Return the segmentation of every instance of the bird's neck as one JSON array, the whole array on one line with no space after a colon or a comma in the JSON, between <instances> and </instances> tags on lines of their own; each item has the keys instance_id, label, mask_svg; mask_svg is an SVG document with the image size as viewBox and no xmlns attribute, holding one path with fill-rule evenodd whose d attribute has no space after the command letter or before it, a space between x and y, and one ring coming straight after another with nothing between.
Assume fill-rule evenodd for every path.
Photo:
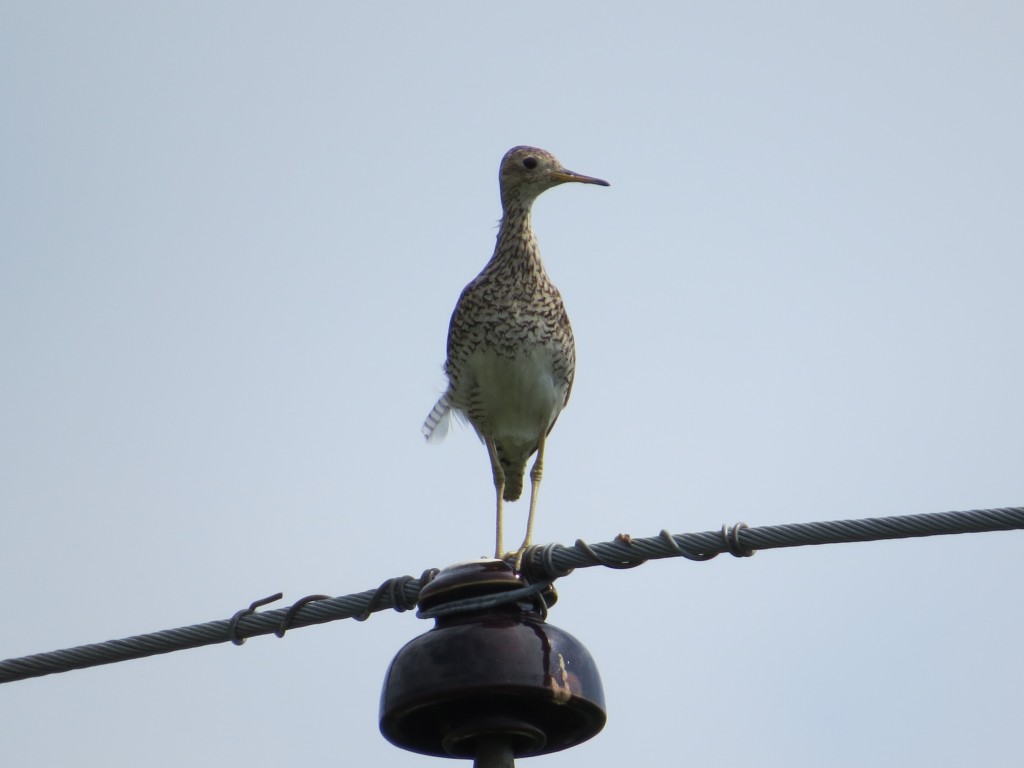
<instances>
[{"instance_id":1,"label":"bird's neck","mask_svg":"<svg viewBox=\"0 0 1024 768\"><path fill-rule=\"evenodd\" d=\"M502 219L500 223L495 250L487 269L497 271L512 271L525 277L547 278L540 257L539 249L531 225L531 204L512 203L505 205Z\"/></svg>"}]
</instances>

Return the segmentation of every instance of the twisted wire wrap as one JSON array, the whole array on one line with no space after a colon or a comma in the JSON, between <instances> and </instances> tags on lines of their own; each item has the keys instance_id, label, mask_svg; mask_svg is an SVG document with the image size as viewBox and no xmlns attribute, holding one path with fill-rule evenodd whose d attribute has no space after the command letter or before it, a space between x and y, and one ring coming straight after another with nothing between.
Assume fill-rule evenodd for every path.
<instances>
[{"instance_id":1,"label":"twisted wire wrap","mask_svg":"<svg viewBox=\"0 0 1024 768\"><path fill-rule=\"evenodd\" d=\"M702 562L725 552L744 558L757 550L816 545L1024 529L1024 506L995 509L781 525L750 528L742 524L702 533L672 534L666 531L655 537L636 539L622 533L615 540L590 545L580 539L572 548L554 544L529 548L523 557L522 570L528 582L549 581L566 576L575 568L595 566L631 567L653 559L680 557ZM348 618L365 619L374 611L392 609L403 611L415 608L421 588L438 573L432 568L417 578L402 576L387 580L379 588L332 598L310 596L287 608L257 612L261 600L236 613L233 618L0 661L0 683L231 641L240 644L245 638L267 634L283 635L285 630Z\"/></svg>"},{"instance_id":2,"label":"twisted wire wrap","mask_svg":"<svg viewBox=\"0 0 1024 768\"><path fill-rule=\"evenodd\" d=\"M703 562L727 551L738 557L745 557L757 550L805 546L1024 529L1024 506L993 509L791 524L752 528L741 523L723 530L689 534L672 534L665 530L657 537L635 539L620 535L615 540L591 545L578 541L574 547L550 546L543 559L537 556L542 547L531 547L523 556L522 571L530 578L547 578L572 569L597 565L612 567L627 567L650 560L681 556Z\"/></svg>"},{"instance_id":3,"label":"twisted wire wrap","mask_svg":"<svg viewBox=\"0 0 1024 768\"><path fill-rule=\"evenodd\" d=\"M407 610L415 607L420 589L437 573L428 571L419 579L401 577L387 581L380 588L343 596L307 602L289 616L289 608L250 613L247 608L238 618L215 621L17 658L0 662L0 684L18 680L226 642L242 641L253 636L278 633L286 619L285 628L292 629L343 619L362 617L372 605L376 611L386 609ZM391 582L400 582L401 589L391 589Z\"/></svg>"}]
</instances>

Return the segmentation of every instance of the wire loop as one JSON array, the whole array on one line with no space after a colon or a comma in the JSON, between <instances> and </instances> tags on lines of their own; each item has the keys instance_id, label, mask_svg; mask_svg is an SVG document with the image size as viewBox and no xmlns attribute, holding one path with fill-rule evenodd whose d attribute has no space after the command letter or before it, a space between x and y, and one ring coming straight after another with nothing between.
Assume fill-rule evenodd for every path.
<instances>
[{"instance_id":1,"label":"wire loop","mask_svg":"<svg viewBox=\"0 0 1024 768\"><path fill-rule=\"evenodd\" d=\"M248 608L242 609L235 613L229 623L228 630L228 638L235 646L242 646L247 638L239 637L237 633L239 621L246 616L255 613L256 609L263 606L281 599L284 594L279 592L265 598L252 602Z\"/></svg>"},{"instance_id":2,"label":"wire loop","mask_svg":"<svg viewBox=\"0 0 1024 768\"><path fill-rule=\"evenodd\" d=\"M665 543L672 551L685 559L697 562L703 562L712 559L718 555L718 552L704 553L693 553L681 547L674 535L670 533L667 529L663 529L659 535L659 539Z\"/></svg>"},{"instance_id":3,"label":"wire loop","mask_svg":"<svg viewBox=\"0 0 1024 768\"><path fill-rule=\"evenodd\" d=\"M722 526L722 536L728 550L733 556L739 558L750 557L755 554L755 550L747 547L743 547L739 538L740 531L750 527L744 522L739 522L730 528L727 524Z\"/></svg>"},{"instance_id":4,"label":"wire loop","mask_svg":"<svg viewBox=\"0 0 1024 768\"><path fill-rule=\"evenodd\" d=\"M560 549L561 545L552 543L545 545L535 545L528 548L524 554L519 570L531 583L539 579L547 579L552 580L566 576L572 573L574 569L572 567L560 568L553 562L553 554Z\"/></svg>"},{"instance_id":5,"label":"wire loop","mask_svg":"<svg viewBox=\"0 0 1024 768\"><path fill-rule=\"evenodd\" d=\"M306 605L310 603L325 599L329 599L330 595L314 594L301 598L288 608L278 627L274 634L279 638L283 638L299 610Z\"/></svg>"},{"instance_id":6,"label":"wire loop","mask_svg":"<svg viewBox=\"0 0 1024 768\"><path fill-rule=\"evenodd\" d=\"M373 612L389 606L399 613L407 611L416 607L418 599L418 591L410 598L406 597L408 584L416 580L410 576L406 575L388 579L379 586L362 612L351 618L361 622L367 620ZM439 573L439 569L433 568L424 571L419 580L420 590Z\"/></svg>"},{"instance_id":7,"label":"wire loop","mask_svg":"<svg viewBox=\"0 0 1024 768\"><path fill-rule=\"evenodd\" d=\"M577 539L574 544L575 548L583 552L596 563L612 569L624 570L633 568L642 564L642 562L630 561L622 561L603 556L596 551L586 542L582 539Z\"/></svg>"}]
</instances>

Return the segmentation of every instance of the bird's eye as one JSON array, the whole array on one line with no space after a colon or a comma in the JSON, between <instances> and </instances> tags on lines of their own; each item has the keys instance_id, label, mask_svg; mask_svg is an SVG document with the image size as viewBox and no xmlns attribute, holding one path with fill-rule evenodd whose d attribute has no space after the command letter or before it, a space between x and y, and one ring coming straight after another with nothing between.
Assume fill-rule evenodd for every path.
<instances>
[{"instance_id":1,"label":"bird's eye","mask_svg":"<svg viewBox=\"0 0 1024 768\"><path fill-rule=\"evenodd\" d=\"M531 170L537 168L538 162L536 158L531 156L523 159L522 163L524 167Z\"/></svg>"}]
</instances>

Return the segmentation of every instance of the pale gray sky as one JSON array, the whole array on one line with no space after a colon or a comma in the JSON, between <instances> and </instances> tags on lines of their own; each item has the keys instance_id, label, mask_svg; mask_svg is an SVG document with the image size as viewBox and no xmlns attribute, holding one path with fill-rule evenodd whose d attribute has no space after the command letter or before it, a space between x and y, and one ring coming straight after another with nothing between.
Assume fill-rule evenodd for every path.
<instances>
[{"instance_id":1,"label":"pale gray sky","mask_svg":"<svg viewBox=\"0 0 1024 768\"><path fill-rule=\"evenodd\" d=\"M573 398L550 439L535 538L540 543L707 530L742 519L752 525L1024 504L1021 297L1024 280L1024 13L1018 3L757 3L413 5L8 2L0 12L0 572L5 610L3 658L225 617L262 595L361 592L388 578L489 553L493 496L486 453L469 429L456 429L440 447L425 446L418 427L441 390L446 324L459 292L489 258L496 230L498 159L515 143L549 148L571 169L609 179L611 188L560 187L539 199L534 222L549 272L563 292L575 328L579 360ZM589 568L561 581L551 621L586 643L603 674L610 720L597 739L534 765L1001 766L1016 758L1023 692L1020 533L764 552L749 560L667 561L620 573ZM12 684L0 689L2 765L433 765L387 744L376 731L379 688L392 655L430 624L392 613L265 638ZM509 540L520 535L526 504L509 507Z\"/></svg>"}]
</instances>

